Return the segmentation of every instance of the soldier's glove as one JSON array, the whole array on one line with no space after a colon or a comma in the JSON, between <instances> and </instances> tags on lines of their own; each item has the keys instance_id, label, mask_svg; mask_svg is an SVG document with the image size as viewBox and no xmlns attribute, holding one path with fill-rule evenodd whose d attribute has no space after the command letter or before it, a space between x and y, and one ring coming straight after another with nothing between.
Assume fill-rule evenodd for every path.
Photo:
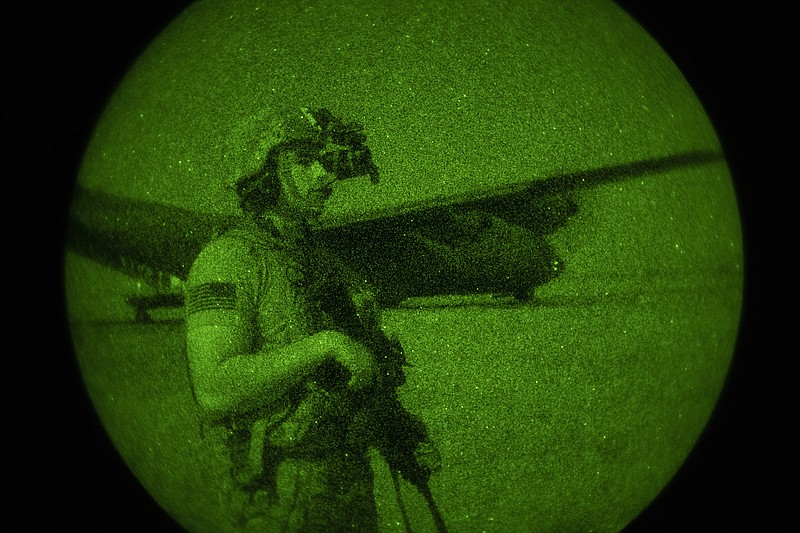
<instances>
[{"instance_id":1,"label":"soldier's glove","mask_svg":"<svg viewBox=\"0 0 800 533\"><path fill-rule=\"evenodd\" d=\"M442 461L440 453L437 447L432 442L426 441L419 443L413 453L415 459L418 465L424 469L429 473L435 473L440 471L442 467Z\"/></svg>"}]
</instances>

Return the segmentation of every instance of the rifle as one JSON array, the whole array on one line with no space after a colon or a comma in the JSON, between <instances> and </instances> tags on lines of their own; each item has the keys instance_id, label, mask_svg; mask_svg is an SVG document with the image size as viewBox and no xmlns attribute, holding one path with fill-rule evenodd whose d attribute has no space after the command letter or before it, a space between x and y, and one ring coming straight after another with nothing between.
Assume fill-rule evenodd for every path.
<instances>
[{"instance_id":1,"label":"rifle","mask_svg":"<svg viewBox=\"0 0 800 533\"><path fill-rule=\"evenodd\" d=\"M429 485L430 475L439 468L440 458L423 421L404 407L398 398L397 389L406 382L404 367L409 366L401 343L395 338L390 338L380 326L379 310L371 297L346 291L347 297L342 297L343 286L338 288L339 298L322 298L321 303L323 310L332 320L338 330L366 346L374 356L379 369L379 378L373 387L361 393L360 400L362 407L355 422L360 430L354 432L360 440L364 438L382 454L390 470L395 488L399 500L398 473L418 490L426 500L438 532L442 533L447 531L444 520L432 495ZM408 528L408 521L401 501L401 512Z\"/></svg>"}]
</instances>

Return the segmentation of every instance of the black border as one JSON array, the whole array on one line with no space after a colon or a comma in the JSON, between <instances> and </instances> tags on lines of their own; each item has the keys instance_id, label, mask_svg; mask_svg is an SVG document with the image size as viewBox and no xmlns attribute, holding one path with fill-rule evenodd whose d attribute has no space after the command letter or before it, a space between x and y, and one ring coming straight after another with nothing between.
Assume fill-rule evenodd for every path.
<instances>
[{"instance_id":1,"label":"black border","mask_svg":"<svg viewBox=\"0 0 800 533\"><path fill-rule=\"evenodd\" d=\"M12 27L3 37L5 83L10 90L11 136L5 143L10 159L4 221L13 248L7 259L2 327L10 349L6 354L10 421L5 433L11 444L5 458L12 468L11 523L63 529L103 530L120 527L162 531L180 530L130 474L103 431L86 397L71 349L65 320L61 271L68 200L81 157L99 115L129 66L147 45L187 5L186 1L139 2L6 4L4 20ZM788 333L795 286L789 282L792 267L788 188L797 174L790 169L789 131L796 116L788 98L791 55L788 1L770 3L676 0L668 3L622 0L618 2L660 42L696 90L719 134L733 172L743 221L747 259L745 304L738 345L725 390L707 428L687 462L661 495L624 531L631 533L658 531L766 531L782 529L789 516L789 488L797 486L788 448L793 419L789 417L791 374L794 364Z\"/></svg>"}]
</instances>

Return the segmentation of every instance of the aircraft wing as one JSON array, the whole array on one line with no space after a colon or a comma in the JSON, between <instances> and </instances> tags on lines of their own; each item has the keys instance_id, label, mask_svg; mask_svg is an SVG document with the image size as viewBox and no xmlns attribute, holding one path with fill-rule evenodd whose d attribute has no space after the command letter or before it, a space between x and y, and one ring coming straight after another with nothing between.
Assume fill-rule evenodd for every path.
<instances>
[{"instance_id":1,"label":"aircraft wing","mask_svg":"<svg viewBox=\"0 0 800 533\"><path fill-rule=\"evenodd\" d=\"M327 229L354 224L367 224L378 219L383 220L410 215L420 217L427 213L439 212L442 208L454 209L461 212L480 210L514 223L539 231L545 221L537 207L552 207L553 196L564 196L582 190L610 183L623 182L630 179L643 178L679 168L697 166L724 160L721 153L708 151L691 151L673 155L654 157L617 165L613 165L544 177L536 177L499 187L493 186L481 191L427 198L423 200L404 203L391 208L350 219L344 218L328 223Z\"/></svg>"},{"instance_id":2,"label":"aircraft wing","mask_svg":"<svg viewBox=\"0 0 800 533\"><path fill-rule=\"evenodd\" d=\"M204 245L212 238L216 228L221 227L230 217L199 213L169 205L125 198L94 190L89 190L78 187L75 192L70 213L69 229L67 237L67 249L114 269L136 277L147 279L150 274L167 274L185 281L192 263Z\"/></svg>"},{"instance_id":3,"label":"aircraft wing","mask_svg":"<svg viewBox=\"0 0 800 533\"><path fill-rule=\"evenodd\" d=\"M506 302L506 296L524 300L535 288L558 276L563 265L548 241L548 235L565 224L578 208L573 196L577 191L604 184L649 176L681 167L701 165L723 159L719 153L692 152L652 159L540 179L466 195L437 198L397 206L359 218L324 225L317 233L324 246L341 257L351 270L375 286L382 306L391 308L411 299L432 298L436 305L457 305L451 295L462 295L464 301ZM147 280L168 274L184 281L198 252L231 217L198 213L172 206L117 197L102 192L77 189L71 213L67 248L105 265ZM487 300L474 297L481 294L498 296Z\"/></svg>"}]
</instances>

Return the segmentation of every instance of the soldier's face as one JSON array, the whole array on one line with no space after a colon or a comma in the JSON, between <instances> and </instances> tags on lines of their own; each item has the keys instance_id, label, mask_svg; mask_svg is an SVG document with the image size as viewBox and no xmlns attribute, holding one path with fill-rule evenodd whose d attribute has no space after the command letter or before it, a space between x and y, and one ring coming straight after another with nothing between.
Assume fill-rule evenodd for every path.
<instances>
[{"instance_id":1,"label":"soldier's face","mask_svg":"<svg viewBox=\"0 0 800 533\"><path fill-rule=\"evenodd\" d=\"M314 157L300 153L287 151L281 155L282 160L279 166L284 199L287 207L291 210L306 217L315 218L320 216L324 208L325 202L332 192L332 185L335 180L335 176L325 170L319 160Z\"/></svg>"}]
</instances>

